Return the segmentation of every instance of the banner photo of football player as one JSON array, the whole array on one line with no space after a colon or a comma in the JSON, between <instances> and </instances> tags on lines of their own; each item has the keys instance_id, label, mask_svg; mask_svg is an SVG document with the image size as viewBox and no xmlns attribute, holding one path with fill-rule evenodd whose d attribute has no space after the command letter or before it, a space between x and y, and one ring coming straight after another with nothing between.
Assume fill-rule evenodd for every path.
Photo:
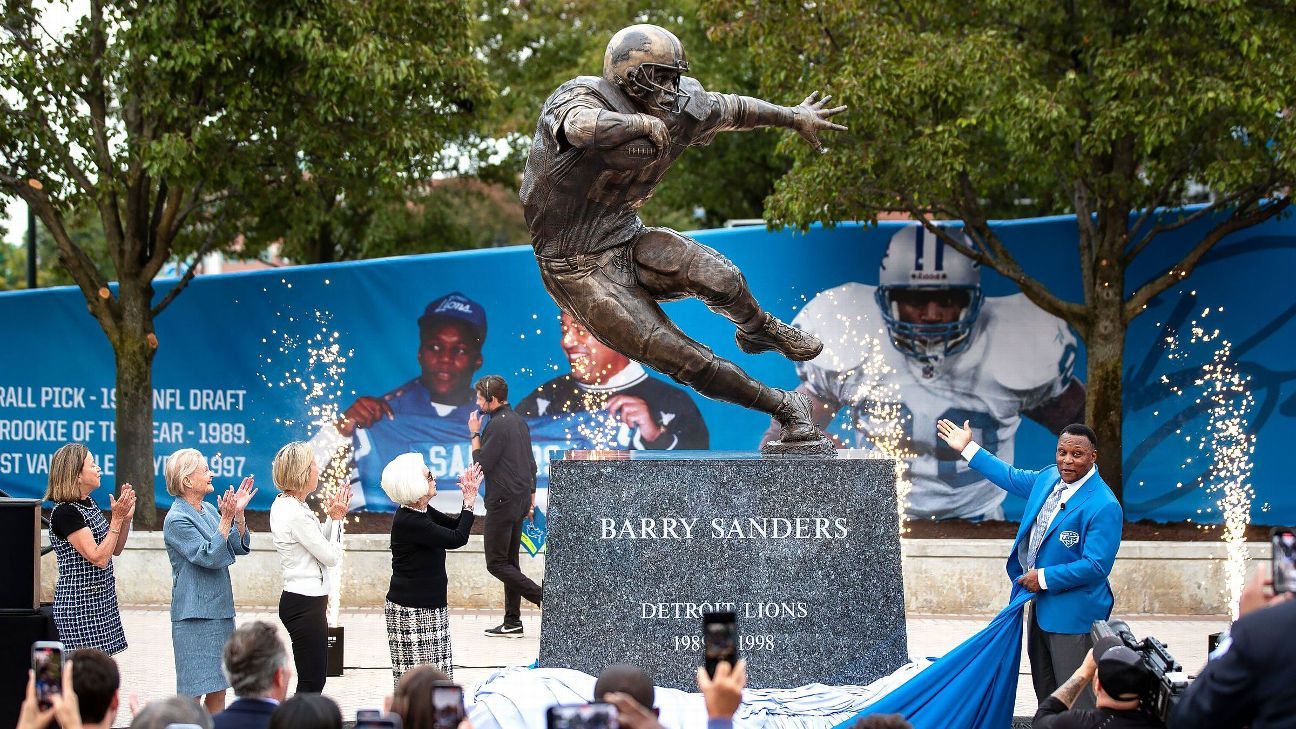
<instances>
[{"instance_id":1,"label":"banner photo of football player","mask_svg":"<svg viewBox=\"0 0 1296 729\"><path fill-rule=\"evenodd\" d=\"M792 323L819 336L826 348L815 360L798 364L799 389L810 396L820 427L828 426L839 413L846 415L844 446L883 446L909 461L906 515L919 518L1003 519L1005 492L975 471L936 435L935 423L941 419L970 423L978 443L1010 463L1014 460L1016 434L1024 415L1055 434L1068 424L1084 420L1085 387L1075 373L1078 345L1067 324L1036 306L1022 294L986 297L982 290L980 266L917 223L899 229L891 237L880 263L876 286L853 281L815 294Z\"/></svg>"},{"instance_id":2,"label":"banner photo of football player","mask_svg":"<svg viewBox=\"0 0 1296 729\"><path fill-rule=\"evenodd\" d=\"M466 425L472 381L488 373L506 378L513 406L529 420L541 469L539 504L547 503L547 463L569 449L756 451L770 423L761 414L701 397L640 364L619 357L559 313L542 286L530 247L513 247L197 277L156 322L159 344L153 368L155 494L162 509L171 505L160 474L168 454L188 446L204 452L219 483L255 474L268 483L270 460L284 442L309 440L329 482L355 484L355 509L392 511L377 482L384 463L401 452L420 451L437 479L439 507L453 508L455 478L469 462ZM1056 427L1079 417L1086 381L1085 347L1064 324L1036 308L1004 276L972 265L912 222L873 225L845 224L800 232L739 228L688 233L735 263L770 314L820 334L826 351L798 368L782 357L741 353L731 324L696 300L666 303L666 312L684 331L770 386L801 389L820 401L831 433L842 445L903 454L911 469L910 513L921 517L1018 518L1023 504L991 493L955 456L936 446L936 419L970 420L982 444L1007 458L1034 463L1054 449ZM1296 493L1285 486L1296 466L1296 383L1296 305L1286 293L1296 262L1296 218L1243 230L1212 250L1189 279L1156 299L1131 324L1125 345L1124 484L1127 519L1219 521L1212 491L1212 401L1193 392L1223 344L1251 399L1244 426L1256 439L1251 457L1252 519L1271 524L1296 522ZM0 359L0 488L16 497L41 497L52 452L65 441L82 441L95 454L109 484L116 480L112 350L75 287L0 293L7 356ZM998 222L997 231L1028 273L1062 297L1081 301L1073 217ZM1210 222L1204 219L1157 240L1163 263L1183 256ZM1161 272L1142 263L1128 274L1130 288ZM267 510L275 490L263 487L250 506ZM158 280L157 296L165 296L175 280Z\"/></svg>"}]
</instances>

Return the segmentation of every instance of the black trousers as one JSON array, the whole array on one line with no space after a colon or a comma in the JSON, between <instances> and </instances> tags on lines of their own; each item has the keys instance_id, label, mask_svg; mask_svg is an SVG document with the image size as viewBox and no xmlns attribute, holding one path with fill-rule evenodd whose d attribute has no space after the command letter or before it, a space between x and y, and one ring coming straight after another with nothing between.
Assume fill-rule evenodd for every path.
<instances>
[{"instance_id":1,"label":"black trousers","mask_svg":"<svg viewBox=\"0 0 1296 729\"><path fill-rule=\"evenodd\" d=\"M1027 636L1027 652L1030 660L1033 685L1038 701L1042 701L1049 696L1082 665L1087 654L1093 645L1089 633L1076 635L1046 632L1040 627L1036 618L1036 606L1033 602L1029 607L1029 626ZM1077 697L1071 708L1075 710L1095 708L1096 697L1090 682Z\"/></svg>"},{"instance_id":2,"label":"black trousers","mask_svg":"<svg viewBox=\"0 0 1296 729\"><path fill-rule=\"evenodd\" d=\"M282 592L279 607L279 616L289 633L294 657L295 669L298 678L297 693L321 693L325 685L327 669L327 596L305 596L290 592Z\"/></svg>"},{"instance_id":3,"label":"black trousers","mask_svg":"<svg viewBox=\"0 0 1296 729\"><path fill-rule=\"evenodd\" d=\"M539 606L542 598L542 588L520 570L520 541L523 523L530 505L530 495L523 500L511 500L488 506L484 531L484 550L487 568L490 574L501 581L505 588L505 624L520 624L520 602L522 597Z\"/></svg>"}]
</instances>

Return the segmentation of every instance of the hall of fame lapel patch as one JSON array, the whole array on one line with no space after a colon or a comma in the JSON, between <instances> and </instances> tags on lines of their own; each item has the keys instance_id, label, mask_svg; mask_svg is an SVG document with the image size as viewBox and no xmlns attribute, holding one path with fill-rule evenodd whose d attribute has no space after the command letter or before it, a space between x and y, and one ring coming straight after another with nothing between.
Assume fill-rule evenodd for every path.
<instances>
[{"instance_id":1,"label":"hall of fame lapel patch","mask_svg":"<svg viewBox=\"0 0 1296 729\"><path fill-rule=\"evenodd\" d=\"M1079 542L1079 534L1074 531L1067 530L1060 533L1060 540L1068 549L1073 547Z\"/></svg>"}]
</instances>

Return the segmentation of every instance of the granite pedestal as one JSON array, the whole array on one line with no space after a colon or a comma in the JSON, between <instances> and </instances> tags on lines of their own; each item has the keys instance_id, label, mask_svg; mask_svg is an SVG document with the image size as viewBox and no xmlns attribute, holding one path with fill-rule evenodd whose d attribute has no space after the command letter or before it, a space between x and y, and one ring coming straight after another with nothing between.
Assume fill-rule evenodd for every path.
<instances>
[{"instance_id":1,"label":"granite pedestal","mask_svg":"<svg viewBox=\"0 0 1296 729\"><path fill-rule=\"evenodd\" d=\"M572 668L596 676L608 663L629 662L645 668L659 686L695 690L695 670L701 663L702 612L732 610L738 614L741 656L747 659L752 687L793 687L811 683L864 684L893 671L908 660L893 462L889 459L776 457L709 457L701 451L693 457L664 460L564 460L551 463L548 540L539 666Z\"/></svg>"}]
</instances>

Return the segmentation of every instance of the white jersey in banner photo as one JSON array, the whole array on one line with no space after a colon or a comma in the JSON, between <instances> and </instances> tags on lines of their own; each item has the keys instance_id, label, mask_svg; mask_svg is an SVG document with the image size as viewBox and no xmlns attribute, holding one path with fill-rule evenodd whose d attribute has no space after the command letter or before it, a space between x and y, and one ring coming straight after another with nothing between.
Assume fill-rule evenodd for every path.
<instances>
[{"instance_id":1,"label":"white jersey in banner photo","mask_svg":"<svg viewBox=\"0 0 1296 729\"><path fill-rule=\"evenodd\" d=\"M793 324L817 335L826 346L818 358L798 365L798 374L812 395L838 408L849 408L860 448L875 445L870 436L899 428L903 433L900 451L911 455L909 475L912 484L906 510L908 516L926 518L1001 518L1004 492L967 466L960 456L937 438L936 422L944 417L960 424L969 420L977 442L1009 463L1013 462L1015 437L1022 414L1062 394L1070 382L1077 351L1075 338L1064 322L1040 309L1021 294L985 299L966 349L929 366L899 352L890 340L875 298L875 287L852 282L818 293L798 314ZM876 415L898 400L898 422L879 422Z\"/></svg>"}]
</instances>

